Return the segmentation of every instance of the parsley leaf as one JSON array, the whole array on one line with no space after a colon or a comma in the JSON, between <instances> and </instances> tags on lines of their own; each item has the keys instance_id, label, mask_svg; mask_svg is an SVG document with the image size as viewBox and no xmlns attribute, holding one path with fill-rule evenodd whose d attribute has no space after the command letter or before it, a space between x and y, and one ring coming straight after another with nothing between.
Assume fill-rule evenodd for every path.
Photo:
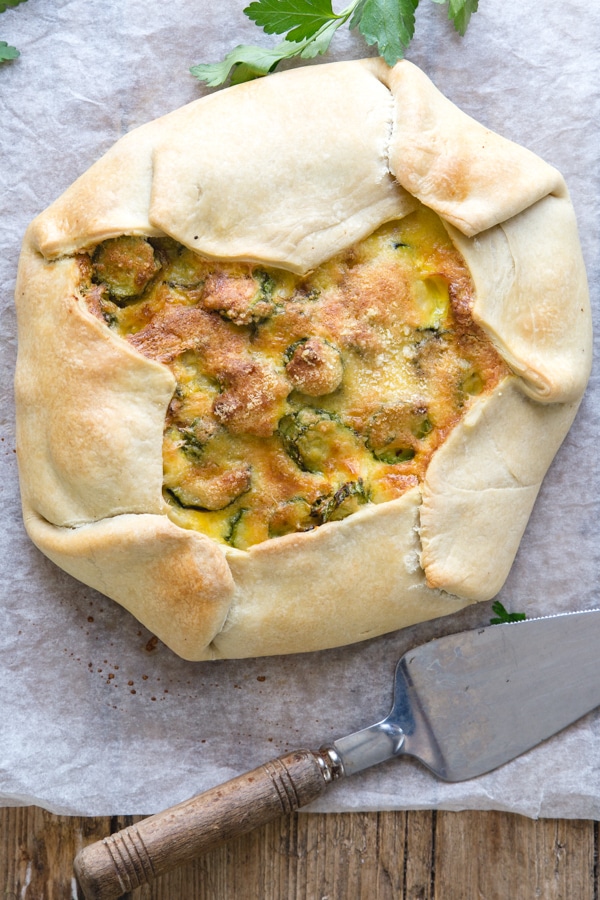
<instances>
[{"instance_id":1,"label":"parsley leaf","mask_svg":"<svg viewBox=\"0 0 600 900\"><path fill-rule=\"evenodd\" d=\"M299 42L315 36L320 29L331 21L340 18L333 11L330 0L255 0L243 12L268 34L283 34L287 32L287 41Z\"/></svg>"},{"instance_id":2,"label":"parsley leaf","mask_svg":"<svg viewBox=\"0 0 600 900\"><path fill-rule=\"evenodd\" d=\"M8 8L15 7L27 0L0 0L0 13L5 12Z\"/></svg>"},{"instance_id":3,"label":"parsley leaf","mask_svg":"<svg viewBox=\"0 0 600 900\"><path fill-rule=\"evenodd\" d=\"M0 62L3 62L14 59L20 56L20 52L14 47L10 45L3 41L0 41Z\"/></svg>"},{"instance_id":4,"label":"parsley leaf","mask_svg":"<svg viewBox=\"0 0 600 900\"><path fill-rule=\"evenodd\" d=\"M415 13L419 0L366 0L358 26L361 33L369 45L377 43L380 54L391 67L402 57L414 34L415 22Z\"/></svg>"},{"instance_id":5,"label":"parsley leaf","mask_svg":"<svg viewBox=\"0 0 600 900\"><path fill-rule=\"evenodd\" d=\"M490 619L490 625L502 624L526 620L527 617L525 613L509 613L500 601L495 601L492 605L492 611L496 614L495 618Z\"/></svg>"},{"instance_id":6,"label":"parsley leaf","mask_svg":"<svg viewBox=\"0 0 600 900\"><path fill-rule=\"evenodd\" d=\"M4 41L0 41L0 63L15 59L20 56L19 50ZM16 7L27 0L0 0L0 14L12 7Z\"/></svg>"},{"instance_id":7,"label":"parsley leaf","mask_svg":"<svg viewBox=\"0 0 600 900\"><path fill-rule=\"evenodd\" d=\"M232 72L232 83L236 84L266 75L273 70L281 61L296 56L307 59L325 53L339 24L335 22L328 22L318 31L316 35L301 42L293 42L286 39L272 49L254 46L240 45L230 52L221 63L196 65L190 69L192 74L212 87L220 86Z\"/></svg>"},{"instance_id":8,"label":"parsley leaf","mask_svg":"<svg viewBox=\"0 0 600 900\"><path fill-rule=\"evenodd\" d=\"M457 31L461 36L465 35L472 14L478 10L478 0L449 0L449 6L448 17L453 23Z\"/></svg>"},{"instance_id":9,"label":"parsley leaf","mask_svg":"<svg viewBox=\"0 0 600 900\"><path fill-rule=\"evenodd\" d=\"M315 56L324 54L328 49L334 34L339 26L335 21L324 26L315 36L312 40L306 42L300 54L302 59L314 58Z\"/></svg>"},{"instance_id":10,"label":"parsley leaf","mask_svg":"<svg viewBox=\"0 0 600 900\"><path fill-rule=\"evenodd\" d=\"M285 52L279 52L279 46L271 49L242 45L237 45L224 59L221 63L211 64L201 64L190 68L191 73L212 87L222 84L230 74L231 70L239 66L243 68L247 80L268 74L285 56Z\"/></svg>"},{"instance_id":11,"label":"parsley leaf","mask_svg":"<svg viewBox=\"0 0 600 900\"><path fill-rule=\"evenodd\" d=\"M337 29L347 23L350 29L358 28L369 45L377 44L379 53L390 66L402 58L413 37L415 28L415 12L420 0L350 0L350 4L338 13L333 12L332 0L254 0L244 10L245 14L268 34L285 34L284 41L269 49L253 46L240 45L232 50L221 63L195 65L190 72L213 88L220 85L230 76L233 84L269 74L284 60L297 56L307 60L326 52ZM477 9L479 0L432 0L438 5L448 5L448 17L460 34L464 35L472 15ZM0 2L23 2L23 0L0 0Z\"/></svg>"}]
</instances>

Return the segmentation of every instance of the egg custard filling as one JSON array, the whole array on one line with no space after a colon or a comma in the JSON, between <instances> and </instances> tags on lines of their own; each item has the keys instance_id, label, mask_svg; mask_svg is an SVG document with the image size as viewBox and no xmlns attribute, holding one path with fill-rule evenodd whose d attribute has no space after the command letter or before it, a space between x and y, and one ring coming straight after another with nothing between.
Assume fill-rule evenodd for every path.
<instances>
[{"instance_id":1,"label":"egg custard filling","mask_svg":"<svg viewBox=\"0 0 600 900\"><path fill-rule=\"evenodd\" d=\"M145 356L169 366L178 383L166 415L163 446L163 491L170 518L181 527L199 530L214 539L242 550L269 539L308 530L349 516L365 505L393 500L422 482L429 460L478 395L489 392L509 371L472 317L473 287L468 270L437 215L422 206L405 218L385 224L368 237L303 276L262 265L207 259L169 238L119 237L104 241L82 259L83 293L88 309Z\"/></svg>"}]
</instances>

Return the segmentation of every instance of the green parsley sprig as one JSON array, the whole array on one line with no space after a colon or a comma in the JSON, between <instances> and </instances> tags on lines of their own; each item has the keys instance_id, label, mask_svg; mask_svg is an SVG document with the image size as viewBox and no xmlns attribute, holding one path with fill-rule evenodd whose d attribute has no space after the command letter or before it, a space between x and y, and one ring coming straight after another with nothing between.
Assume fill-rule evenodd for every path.
<instances>
[{"instance_id":1,"label":"green parsley sprig","mask_svg":"<svg viewBox=\"0 0 600 900\"><path fill-rule=\"evenodd\" d=\"M0 41L0 63L17 58L20 54L19 50L4 41ZM0 0L0 14L12 7L16 7L27 0Z\"/></svg>"},{"instance_id":2,"label":"green parsley sprig","mask_svg":"<svg viewBox=\"0 0 600 900\"><path fill-rule=\"evenodd\" d=\"M13 59L17 58L20 54L18 49L8 44L4 41L0 41L0 62L4 62Z\"/></svg>"},{"instance_id":3,"label":"green parsley sprig","mask_svg":"<svg viewBox=\"0 0 600 900\"><path fill-rule=\"evenodd\" d=\"M368 45L377 45L379 54L391 66L403 57L413 37L415 28L415 12L420 0L354 0L339 13L333 11L331 0L254 0L243 12L268 34L286 35L282 41L271 49L239 44L220 63L195 65L190 70L195 77L213 87L223 84L230 75L233 84L263 76L273 71L282 61L295 57L310 59L326 52L337 29L348 23L350 29L357 28ZM448 17L459 34L464 35L472 14L477 11L479 0L433 0L436 4L448 6Z\"/></svg>"},{"instance_id":4,"label":"green parsley sprig","mask_svg":"<svg viewBox=\"0 0 600 900\"><path fill-rule=\"evenodd\" d=\"M502 624L526 620L527 617L525 613L512 613L508 612L500 601L495 601L492 605L492 611L497 615L489 620L491 625Z\"/></svg>"},{"instance_id":5,"label":"green parsley sprig","mask_svg":"<svg viewBox=\"0 0 600 900\"><path fill-rule=\"evenodd\" d=\"M0 0L0 13L5 12L7 9L18 6L22 3L26 2L26 0Z\"/></svg>"}]
</instances>

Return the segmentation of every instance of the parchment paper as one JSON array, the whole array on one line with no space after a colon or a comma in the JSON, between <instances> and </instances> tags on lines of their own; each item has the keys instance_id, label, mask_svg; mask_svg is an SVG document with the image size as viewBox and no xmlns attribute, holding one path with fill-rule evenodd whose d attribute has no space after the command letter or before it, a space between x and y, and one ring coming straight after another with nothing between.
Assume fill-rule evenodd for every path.
<instances>
[{"instance_id":1,"label":"parchment paper","mask_svg":"<svg viewBox=\"0 0 600 900\"><path fill-rule=\"evenodd\" d=\"M178 659L119 607L61 572L31 545L22 527L14 446L12 381L16 350L13 290L20 243L27 223L128 130L208 92L187 73L190 64L218 60L238 42L273 42L242 15L243 0L191 3L187 0L32 0L0 16L0 38L22 49L20 60L0 67L1 144L0 319L2 359L0 456L2 596L0 607L0 804L37 804L55 812L95 815L152 813L296 746L312 747L378 720L389 712L394 662L409 645L443 633L490 623L490 603L474 607L457 616L347 648L312 654L237 662L187 663ZM482 0L465 40L453 34L444 8L423 0L417 14L417 36L408 54L454 102L491 128L535 151L564 172L576 208L597 318L598 311L600 173L600 5L584 0L541 4L532 0ZM492 774L459 785L442 784L414 761L393 761L338 784L312 809L341 811L403 808L502 809L533 816L600 818L600 714L595 714ZM512 572L500 598L508 608L534 615L598 606L600 469L598 463L600 388L596 369L577 419L545 481ZM373 55L362 38L339 32L328 60Z\"/></svg>"}]
</instances>

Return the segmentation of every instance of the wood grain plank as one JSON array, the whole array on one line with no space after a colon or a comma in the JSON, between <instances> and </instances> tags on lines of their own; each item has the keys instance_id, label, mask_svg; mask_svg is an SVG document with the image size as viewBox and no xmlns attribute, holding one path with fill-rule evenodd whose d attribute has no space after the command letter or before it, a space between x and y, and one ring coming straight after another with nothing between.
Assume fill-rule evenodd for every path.
<instances>
[{"instance_id":1,"label":"wood grain plank","mask_svg":"<svg viewBox=\"0 0 600 900\"><path fill-rule=\"evenodd\" d=\"M125 900L339 900L551 900L593 900L598 897L595 864L598 824L586 821L550 820L534 821L504 812L396 812L325 814L302 813L279 820L216 849L195 862L127 895ZM0 809L0 900L81 900L73 879L72 862L79 848L136 821L135 817L87 818L55 816L36 807Z\"/></svg>"},{"instance_id":2,"label":"wood grain plank","mask_svg":"<svg viewBox=\"0 0 600 900\"><path fill-rule=\"evenodd\" d=\"M405 891L402 896L404 900L433 900L433 889L436 813L428 811L412 811L407 813L407 821L406 828L407 838L404 855L405 875Z\"/></svg>"},{"instance_id":3,"label":"wood grain plank","mask_svg":"<svg viewBox=\"0 0 600 900\"><path fill-rule=\"evenodd\" d=\"M537 820L496 812L438 812L436 822L434 871L435 877L434 900L463 900L467 897L476 900L505 900L510 897L525 900L592 900L597 896L595 864L596 830L594 822L544 819Z\"/></svg>"},{"instance_id":4,"label":"wood grain plank","mask_svg":"<svg viewBox=\"0 0 600 900\"><path fill-rule=\"evenodd\" d=\"M238 900L276 900L345 900L349 897L367 900L395 900L403 894L406 813L356 813L352 814L299 814L266 826L206 855L185 869L158 880L154 885L140 888L131 894L131 900L161 900L180 895L184 882L189 897L195 900L211 900L234 897Z\"/></svg>"},{"instance_id":5,"label":"wood grain plank","mask_svg":"<svg viewBox=\"0 0 600 900\"><path fill-rule=\"evenodd\" d=\"M78 897L72 867L74 856L83 845L103 837L110 829L110 818L89 819L80 817L55 816L37 807L0 808L0 897L4 900L71 900Z\"/></svg>"}]
</instances>

